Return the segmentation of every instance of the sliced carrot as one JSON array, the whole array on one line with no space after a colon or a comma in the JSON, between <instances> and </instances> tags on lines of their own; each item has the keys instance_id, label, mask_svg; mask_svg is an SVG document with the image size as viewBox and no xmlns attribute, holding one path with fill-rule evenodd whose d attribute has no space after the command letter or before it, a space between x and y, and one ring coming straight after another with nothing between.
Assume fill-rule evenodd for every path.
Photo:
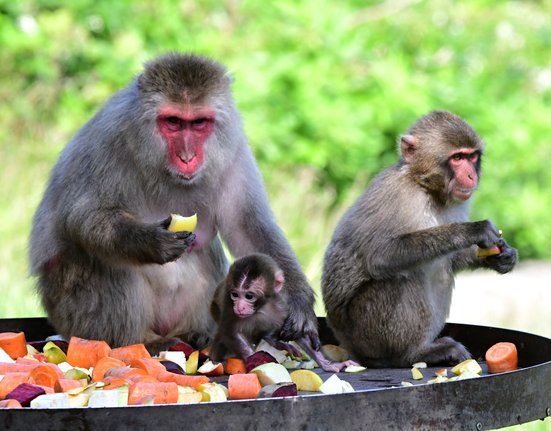
<instances>
[{"instance_id":1,"label":"sliced carrot","mask_svg":"<svg viewBox=\"0 0 551 431\"><path fill-rule=\"evenodd\" d=\"M0 408L22 408L22 407L21 403L17 400L13 399L7 399L9 400L4 400L0 401Z\"/></svg>"},{"instance_id":2,"label":"sliced carrot","mask_svg":"<svg viewBox=\"0 0 551 431\"><path fill-rule=\"evenodd\" d=\"M107 385L102 388L105 390L109 390L116 389L126 384L128 384L128 381L124 378L108 378L108 377L103 379L103 380L106 384Z\"/></svg>"},{"instance_id":3,"label":"sliced carrot","mask_svg":"<svg viewBox=\"0 0 551 431\"><path fill-rule=\"evenodd\" d=\"M29 382L38 385L54 388L56 381L59 380L59 376L54 368L47 365L40 365L32 370L29 375Z\"/></svg>"},{"instance_id":4,"label":"sliced carrot","mask_svg":"<svg viewBox=\"0 0 551 431\"><path fill-rule=\"evenodd\" d=\"M123 361L109 356L105 356L97 361L97 362L93 369L92 374L92 381L97 382L102 381L107 371L112 368L124 367L127 365Z\"/></svg>"},{"instance_id":5,"label":"sliced carrot","mask_svg":"<svg viewBox=\"0 0 551 431\"><path fill-rule=\"evenodd\" d=\"M144 344L133 344L135 345L130 345L116 348L112 349L108 356L124 361L127 365L131 365L132 362L138 359L151 357L150 353L146 349Z\"/></svg>"},{"instance_id":6,"label":"sliced carrot","mask_svg":"<svg viewBox=\"0 0 551 431\"><path fill-rule=\"evenodd\" d=\"M79 388L85 386L84 380L62 379L58 379L54 385L54 391L57 392L66 392L72 389Z\"/></svg>"},{"instance_id":7,"label":"sliced carrot","mask_svg":"<svg viewBox=\"0 0 551 431\"><path fill-rule=\"evenodd\" d=\"M18 357L15 362L18 364L26 364L39 365L43 362L35 358L34 359L22 357Z\"/></svg>"},{"instance_id":8,"label":"sliced carrot","mask_svg":"<svg viewBox=\"0 0 551 431\"><path fill-rule=\"evenodd\" d=\"M131 364L131 367L144 369L148 374L156 378L160 372L167 370L162 363L156 359L144 357L133 361Z\"/></svg>"},{"instance_id":9,"label":"sliced carrot","mask_svg":"<svg viewBox=\"0 0 551 431\"><path fill-rule=\"evenodd\" d=\"M228 357L226 361L226 366L225 368L226 374L232 375L235 374L242 374L247 373L245 361L240 358L234 357Z\"/></svg>"},{"instance_id":10,"label":"sliced carrot","mask_svg":"<svg viewBox=\"0 0 551 431\"><path fill-rule=\"evenodd\" d=\"M3 380L0 380L0 400L3 400L9 392L10 393L16 387L20 384L25 383L28 381L29 372L9 372L4 375Z\"/></svg>"},{"instance_id":11,"label":"sliced carrot","mask_svg":"<svg viewBox=\"0 0 551 431\"><path fill-rule=\"evenodd\" d=\"M508 342L500 342L495 344L487 350L485 357L489 373L497 373L516 370L518 367L518 353L515 344Z\"/></svg>"},{"instance_id":12,"label":"sliced carrot","mask_svg":"<svg viewBox=\"0 0 551 431\"><path fill-rule=\"evenodd\" d=\"M70 340L67 352L67 362L71 365L75 367L89 368L95 366L98 360L108 355L111 350L110 346L104 341L82 339L73 335Z\"/></svg>"},{"instance_id":13,"label":"sliced carrot","mask_svg":"<svg viewBox=\"0 0 551 431\"><path fill-rule=\"evenodd\" d=\"M26 341L24 332L2 332L0 335L0 347L13 359L27 355Z\"/></svg>"},{"instance_id":14,"label":"sliced carrot","mask_svg":"<svg viewBox=\"0 0 551 431\"><path fill-rule=\"evenodd\" d=\"M184 375L172 373L167 371L164 371L158 374L157 379L161 382L173 382L181 386L187 386L196 389L202 384L210 382L209 377L202 375Z\"/></svg>"},{"instance_id":15,"label":"sliced carrot","mask_svg":"<svg viewBox=\"0 0 551 431\"><path fill-rule=\"evenodd\" d=\"M0 363L0 375L15 372L23 372L30 373L31 370L38 366L43 364L35 360L33 364L27 363Z\"/></svg>"},{"instance_id":16,"label":"sliced carrot","mask_svg":"<svg viewBox=\"0 0 551 431\"><path fill-rule=\"evenodd\" d=\"M138 404L140 400L147 396L155 395L154 404L167 404L176 403L178 399L178 385L173 382L159 382L155 383L145 382L138 382L129 388L129 393L128 404L132 405L134 404Z\"/></svg>"},{"instance_id":17,"label":"sliced carrot","mask_svg":"<svg viewBox=\"0 0 551 431\"><path fill-rule=\"evenodd\" d=\"M234 374L229 376L228 383L228 387L229 399L233 400L244 399L251 399L256 398L262 387L258 378L258 375L253 373L246 374Z\"/></svg>"},{"instance_id":18,"label":"sliced carrot","mask_svg":"<svg viewBox=\"0 0 551 431\"><path fill-rule=\"evenodd\" d=\"M145 370L137 368L133 368L126 366L122 367L117 367L111 368L107 370L104 377L117 378L126 378L130 376L137 375L147 375L147 372Z\"/></svg>"},{"instance_id":19,"label":"sliced carrot","mask_svg":"<svg viewBox=\"0 0 551 431\"><path fill-rule=\"evenodd\" d=\"M139 382L144 382L155 383L159 382L156 378L150 375L130 375L132 376L128 376L125 378L129 384L131 386Z\"/></svg>"}]
</instances>

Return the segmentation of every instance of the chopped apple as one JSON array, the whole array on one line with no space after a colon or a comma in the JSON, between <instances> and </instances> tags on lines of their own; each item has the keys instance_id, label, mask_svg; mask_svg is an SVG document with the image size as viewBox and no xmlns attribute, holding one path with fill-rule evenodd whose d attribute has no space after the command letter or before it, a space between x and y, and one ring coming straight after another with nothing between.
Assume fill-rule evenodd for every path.
<instances>
[{"instance_id":1,"label":"chopped apple","mask_svg":"<svg viewBox=\"0 0 551 431\"><path fill-rule=\"evenodd\" d=\"M427 383L431 384L438 383L447 382L449 379L446 377L442 375L438 375L434 378L429 380Z\"/></svg>"},{"instance_id":2,"label":"chopped apple","mask_svg":"<svg viewBox=\"0 0 551 431\"><path fill-rule=\"evenodd\" d=\"M46 357L48 362L51 363L58 364L66 361L66 355L61 348L51 341L48 341L43 348L43 352Z\"/></svg>"},{"instance_id":3,"label":"chopped apple","mask_svg":"<svg viewBox=\"0 0 551 431\"><path fill-rule=\"evenodd\" d=\"M411 369L412 378L415 380L419 380L423 379L423 375L419 368L415 368L415 367Z\"/></svg>"},{"instance_id":4,"label":"chopped apple","mask_svg":"<svg viewBox=\"0 0 551 431\"><path fill-rule=\"evenodd\" d=\"M178 385L178 399L177 403L182 404L186 404L197 403L202 401L203 394L190 387Z\"/></svg>"},{"instance_id":5,"label":"chopped apple","mask_svg":"<svg viewBox=\"0 0 551 431\"><path fill-rule=\"evenodd\" d=\"M336 394L340 393L355 392L349 382L343 380L338 377L337 374L334 374L328 378L320 387L320 392L327 394Z\"/></svg>"},{"instance_id":6,"label":"chopped apple","mask_svg":"<svg viewBox=\"0 0 551 431\"><path fill-rule=\"evenodd\" d=\"M477 373L467 369L456 376L456 380L464 380L466 379L477 378L481 376Z\"/></svg>"},{"instance_id":7,"label":"chopped apple","mask_svg":"<svg viewBox=\"0 0 551 431\"><path fill-rule=\"evenodd\" d=\"M217 363L210 361L212 360L207 360L197 369L197 373L212 377L213 376L219 376L224 374L224 370L223 365L222 363Z\"/></svg>"},{"instance_id":8,"label":"chopped apple","mask_svg":"<svg viewBox=\"0 0 551 431\"><path fill-rule=\"evenodd\" d=\"M297 389L300 391L319 392L323 381L319 375L312 371L308 370L301 369L291 372L290 376L293 382L297 385Z\"/></svg>"},{"instance_id":9,"label":"chopped apple","mask_svg":"<svg viewBox=\"0 0 551 431\"><path fill-rule=\"evenodd\" d=\"M351 373L361 372L366 370L368 368L358 365L348 365L344 370L344 372Z\"/></svg>"},{"instance_id":10,"label":"chopped apple","mask_svg":"<svg viewBox=\"0 0 551 431\"><path fill-rule=\"evenodd\" d=\"M427 368L427 363L425 362L417 362L412 365L412 368L416 368L421 369Z\"/></svg>"},{"instance_id":11,"label":"chopped apple","mask_svg":"<svg viewBox=\"0 0 551 431\"><path fill-rule=\"evenodd\" d=\"M457 375L463 374L466 370L467 371L477 374L481 374L482 370L479 364L473 359L468 359L458 364L451 369L452 373L453 373Z\"/></svg>"},{"instance_id":12,"label":"chopped apple","mask_svg":"<svg viewBox=\"0 0 551 431\"><path fill-rule=\"evenodd\" d=\"M438 376L448 377L447 376L447 370L448 369L445 368L435 371L435 375Z\"/></svg>"},{"instance_id":13,"label":"chopped apple","mask_svg":"<svg viewBox=\"0 0 551 431\"><path fill-rule=\"evenodd\" d=\"M302 362L294 359L292 359L289 355L284 362L280 363L287 369L296 369L300 367L301 363Z\"/></svg>"},{"instance_id":14,"label":"chopped apple","mask_svg":"<svg viewBox=\"0 0 551 431\"><path fill-rule=\"evenodd\" d=\"M251 370L251 372L257 374L260 382L262 386L285 382L291 382L293 381L289 373L285 367L275 362L269 362L260 365Z\"/></svg>"},{"instance_id":15,"label":"chopped apple","mask_svg":"<svg viewBox=\"0 0 551 431\"><path fill-rule=\"evenodd\" d=\"M224 387L217 383L205 383L198 387L199 391L202 395L201 401L206 402L227 401L227 394Z\"/></svg>"},{"instance_id":16,"label":"chopped apple","mask_svg":"<svg viewBox=\"0 0 551 431\"><path fill-rule=\"evenodd\" d=\"M347 350L337 345L331 344L326 344L321 346L321 351L324 356L331 361L336 362L343 362L349 360L349 354Z\"/></svg>"},{"instance_id":17,"label":"chopped apple","mask_svg":"<svg viewBox=\"0 0 551 431\"><path fill-rule=\"evenodd\" d=\"M191 353L187 359L186 362L185 370L186 374L196 374L199 367L199 356L200 352L196 350Z\"/></svg>"},{"instance_id":18,"label":"chopped apple","mask_svg":"<svg viewBox=\"0 0 551 431\"><path fill-rule=\"evenodd\" d=\"M169 225L167 229L173 232L180 232L184 231L188 232L192 232L195 230L197 223L197 214L193 214L192 216L186 217L176 214L171 214L171 220Z\"/></svg>"},{"instance_id":19,"label":"chopped apple","mask_svg":"<svg viewBox=\"0 0 551 431\"><path fill-rule=\"evenodd\" d=\"M414 385L410 382L406 381L402 381L401 384L401 386L405 387L409 387Z\"/></svg>"}]
</instances>

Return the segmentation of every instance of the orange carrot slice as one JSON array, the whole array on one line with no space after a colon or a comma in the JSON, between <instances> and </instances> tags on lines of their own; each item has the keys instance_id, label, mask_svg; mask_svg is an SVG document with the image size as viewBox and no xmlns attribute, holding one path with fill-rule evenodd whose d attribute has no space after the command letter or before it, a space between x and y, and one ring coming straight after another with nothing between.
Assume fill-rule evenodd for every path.
<instances>
[{"instance_id":1,"label":"orange carrot slice","mask_svg":"<svg viewBox=\"0 0 551 431\"><path fill-rule=\"evenodd\" d=\"M181 386L187 386L196 389L202 384L210 382L209 377L202 375L182 375L173 373L166 371L164 371L158 374L157 379L161 382L173 382Z\"/></svg>"},{"instance_id":2,"label":"orange carrot slice","mask_svg":"<svg viewBox=\"0 0 551 431\"><path fill-rule=\"evenodd\" d=\"M133 344L135 345L130 345L116 348L112 349L108 356L124 361L127 365L131 365L132 362L138 359L151 357L150 353L146 349L144 344Z\"/></svg>"},{"instance_id":3,"label":"orange carrot slice","mask_svg":"<svg viewBox=\"0 0 551 431\"><path fill-rule=\"evenodd\" d=\"M162 363L156 359L144 357L133 361L131 364L131 367L144 369L148 374L156 378L160 372L166 371L166 369Z\"/></svg>"},{"instance_id":4,"label":"orange carrot slice","mask_svg":"<svg viewBox=\"0 0 551 431\"><path fill-rule=\"evenodd\" d=\"M13 359L27 355L26 341L24 332L2 332L0 335L0 347Z\"/></svg>"},{"instance_id":5,"label":"orange carrot slice","mask_svg":"<svg viewBox=\"0 0 551 431\"><path fill-rule=\"evenodd\" d=\"M9 392L10 393L14 389L20 384L25 383L28 381L29 372L10 372L5 374L2 380L0 380L0 400L3 400Z\"/></svg>"},{"instance_id":6,"label":"orange carrot slice","mask_svg":"<svg viewBox=\"0 0 551 431\"><path fill-rule=\"evenodd\" d=\"M92 380L95 382L102 381L106 373L109 369L114 368L125 367L126 365L124 362L118 359L106 356L98 360L92 371Z\"/></svg>"},{"instance_id":7,"label":"orange carrot slice","mask_svg":"<svg viewBox=\"0 0 551 431\"><path fill-rule=\"evenodd\" d=\"M226 365L225 369L227 374L231 375L236 374L242 374L247 373L245 361L240 358L234 357L228 357L226 361Z\"/></svg>"},{"instance_id":8,"label":"orange carrot slice","mask_svg":"<svg viewBox=\"0 0 551 431\"><path fill-rule=\"evenodd\" d=\"M104 379L108 377L111 378L126 378L130 376L137 375L147 375L147 372L145 370L137 368L133 368L126 366L121 367L116 367L108 369L104 375Z\"/></svg>"},{"instance_id":9,"label":"orange carrot slice","mask_svg":"<svg viewBox=\"0 0 551 431\"><path fill-rule=\"evenodd\" d=\"M134 404L138 404L140 400L147 396L155 395L154 404L169 404L176 403L178 399L178 385L173 382L159 382L155 383L147 382L139 382L130 387L129 392L128 404L132 405Z\"/></svg>"},{"instance_id":10,"label":"orange carrot slice","mask_svg":"<svg viewBox=\"0 0 551 431\"><path fill-rule=\"evenodd\" d=\"M17 400L13 399L7 399L9 400L4 400L0 401L0 408L22 408L22 407L21 403Z\"/></svg>"},{"instance_id":11,"label":"orange carrot slice","mask_svg":"<svg viewBox=\"0 0 551 431\"><path fill-rule=\"evenodd\" d=\"M28 373L37 366L42 364L36 360L34 364L30 364L24 363L26 364L14 363L0 363L0 376L8 373L19 372L24 372Z\"/></svg>"},{"instance_id":12,"label":"orange carrot slice","mask_svg":"<svg viewBox=\"0 0 551 431\"><path fill-rule=\"evenodd\" d=\"M55 382L54 387L54 391L57 392L66 392L72 389L79 388L85 386L84 380L63 379L59 379Z\"/></svg>"},{"instance_id":13,"label":"orange carrot slice","mask_svg":"<svg viewBox=\"0 0 551 431\"><path fill-rule=\"evenodd\" d=\"M55 369L47 365L40 365L32 370L29 375L29 382L33 384L54 388L55 384L59 377Z\"/></svg>"},{"instance_id":14,"label":"orange carrot slice","mask_svg":"<svg viewBox=\"0 0 551 431\"><path fill-rule=\"evenodd\" d=\"M249 399L256 398L261 389L261 385L257 375L253 373L247 374L234 374L229 376L228 383L228 387L229 399L233 400L244 399Z\"/></svg>"},{"instance_id":15,"label":"orange carrot slice","mask_svg":"<svg viewBox=\"0 0 551 431\"><path fill-rule=\"evenodd\" d=\"M516 370L518 367L518 353L515 344L508 342L500 342L495 344L487 350L485 357L489 373L497 373Z\"/></svg>"},{"instance_id":16,"label":"orange carrot slice","mask_svg":"<svg viewBox=\"0 0 551 431\"><path fill-rule=\"evenodd\" d=\"M73 336L70 340L67 352L67 362L71 365L75 367L89 368L95 366L99 359L108 355L111 350L110 346L104 341L83 339L78 337Z\"/></svg>"}]
</instances>

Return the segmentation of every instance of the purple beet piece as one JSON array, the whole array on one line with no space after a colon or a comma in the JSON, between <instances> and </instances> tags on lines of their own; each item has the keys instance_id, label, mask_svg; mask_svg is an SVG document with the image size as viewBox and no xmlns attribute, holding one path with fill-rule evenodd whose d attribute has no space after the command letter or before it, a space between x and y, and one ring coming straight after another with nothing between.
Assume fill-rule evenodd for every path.
<instances>
[{"instance_id":1,"label":"purple beet piece","mask_svg":"<svg viewBox=\"0 0 551 431\"><path fill-rule=\"evenodd\" d=\"M247 372L249 372L256 367L262 364L267 363L273 362L277 363L277 360L270 354L264 351L258 351L247 357L245 361L246 365Z\"/></svg>"},{"instance_id":2,"label":"purple beet piece","mask_svg":"<svg viewBox=\"0 0 551 431\"><path fill-rule=\"evenodd\" d=\"M46 393L42 387L35 385L27 383L22 383L15 388L9 393L6 395L5 399L14 399L20 402L23 407L29 407L32 400L37 397Z\"/></svg>"},{"instance_id":3,"label":"purple beet piece","mask_svg":"<svg viewBox=\"0 0 551 431\"><path fill-rule=\"evenodd\" d=\"M171 345L168 348L169 351L183 351L187 358L193 351L197 350L187 343L186 343L182 341Z\"/></svg>"},{"instance_id":4,"label":"purple beet piece","mask_svg":"<svg viewBox=\"0 0 551 431\"><path fill-rule=\"evenodd\" d=\"M295 383L287 382L283 382L281 383L273 384L265 386L261 389L257 397L259 398L278 397L294 396L298 395L297 387Z\"/></svg>"},{"instance_id":5,"label":"purple beet piece","mask_svg":"<svg viewBox=\"0 0 551 431\"><path fill-rule=\"evenodd\" d=\"M176 363L172 361L168 360L161 360L161 364L165 367L167 371L175 374L179 374L184 375L185 371Z\"/></svg>"}]
</instances>

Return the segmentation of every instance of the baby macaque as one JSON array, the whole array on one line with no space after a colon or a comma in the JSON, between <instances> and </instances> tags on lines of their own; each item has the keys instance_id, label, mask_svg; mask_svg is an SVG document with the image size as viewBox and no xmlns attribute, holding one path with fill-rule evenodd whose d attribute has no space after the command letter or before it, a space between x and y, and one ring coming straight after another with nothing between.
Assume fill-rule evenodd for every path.
<instances>
[{"instance_id":1,"label":"baby macaque","mask_svg":"<svg viewBox=\"0 0 551 431\"><path fill-rule=\"evenodd\" d=\"M211 314L218 324L218 329L210 353L211 358L216 361L222 360L226 353L230 352L244 359L254 353L253 346L263 339L276 348L286 350L296 356L300 356L300 351L292 345L276 339L289 312L287 297L283 288L284 282L284 273L270 256L263 254L251 254L236 260L231 267L225 280L218 285L211 307ZM325 358L322 353L314 348L308 338L304 337L297 340L299 346L326 371L337 372L349 365L357 365L354 361L332 362Z\"/></svg>"}]
</instances>

